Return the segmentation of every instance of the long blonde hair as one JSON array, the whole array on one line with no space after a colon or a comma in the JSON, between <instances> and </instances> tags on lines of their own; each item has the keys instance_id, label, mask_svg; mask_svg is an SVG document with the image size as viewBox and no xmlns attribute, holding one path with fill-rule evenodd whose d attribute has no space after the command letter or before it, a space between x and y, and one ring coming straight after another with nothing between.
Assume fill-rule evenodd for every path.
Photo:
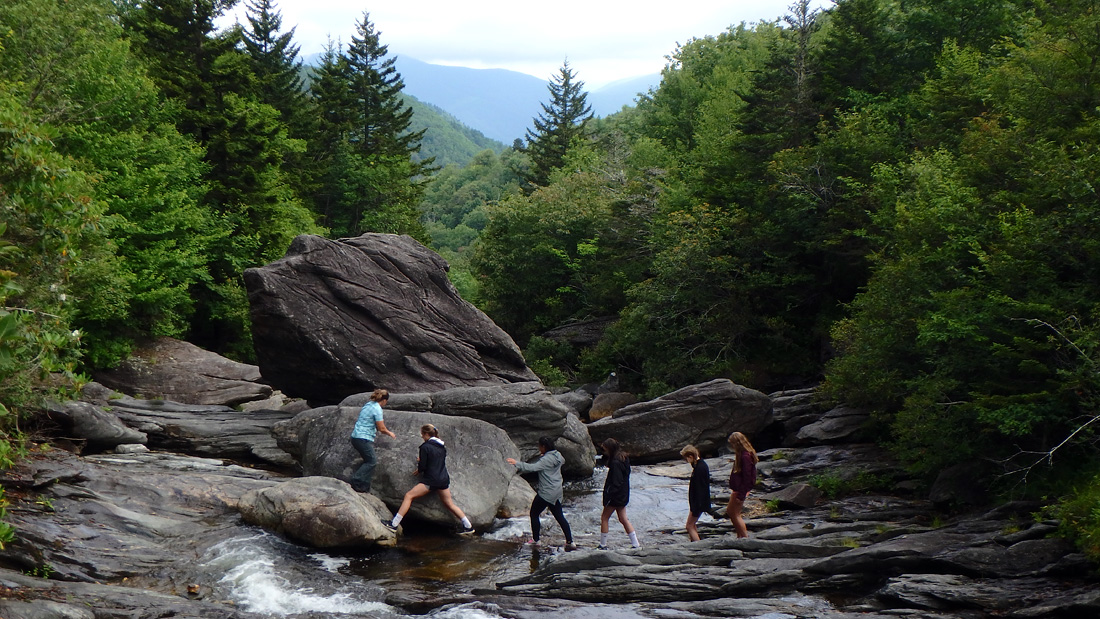
<instances>
[{"instance_id":1,"label":"long blonde hair","mask_svg":"<svg viewBox=\"0 0 1100 619\"><path fill-rule=\"evenodd\" d=\"M379 389L374 390L370 397L370 401L379 402L388 400L389 394L388 390L379 388Z\"/></svg>"},{"instance_id":2,"label":"long blonde hair","mask_svg":"<svg viewBox=\"0 0 1100 619\"><path fill-rule=\"evenodd\" d=\"M735 453L735 457L733 465L733 469L736 473L741 471L741 458L743 453L747 451L751 454L754 463L760 462L755 450L747 438L743 433L734 431L728 438L728 443Z\"/></svg>"}]
</instances>

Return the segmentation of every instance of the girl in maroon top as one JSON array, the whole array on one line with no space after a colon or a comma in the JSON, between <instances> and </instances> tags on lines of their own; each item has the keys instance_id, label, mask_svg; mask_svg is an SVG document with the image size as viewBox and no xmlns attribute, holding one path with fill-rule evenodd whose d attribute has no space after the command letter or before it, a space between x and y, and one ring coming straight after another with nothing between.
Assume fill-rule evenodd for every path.
<instances>
[{"instance_id":1,"label":"girl in maroon top","mask_svg":"<svg viewBox=\"0 0 1100 619\"><path fill-rule=\"evenodd\" d=\"M745 435L739 432L733 432L728 438L728 442L735 456L729 482L731 494L727 508L727 513L739 538L748 536L747 527L742 517L742 508L749 492L756 483L756 465L758 458L755 450Z\"/></svg>"}]
</instances>

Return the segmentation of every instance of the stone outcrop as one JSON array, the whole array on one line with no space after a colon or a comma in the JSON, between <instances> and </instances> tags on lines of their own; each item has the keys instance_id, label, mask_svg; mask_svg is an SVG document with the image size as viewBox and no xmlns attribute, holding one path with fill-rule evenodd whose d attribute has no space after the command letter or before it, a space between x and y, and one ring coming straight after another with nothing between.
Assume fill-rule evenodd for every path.
<instances>
[{"instance_id":1,"label":"stone outcrop","mask_svg":"<svg viewBox=\"0 0 1100 619\"><path fill-rule=\"evenodd\" d=\"M487 527L501 511L514 511L516 504L530 503L535 494L528 485L524 496L516 497L513 480L517 475L514 468L505 462L505 458L519 458L519 451L503 430L484 421L426 413L387 411L384 422L398 437L379 436L375 442L375 451L378 461L371 491L392 510L397 510L405 493L419 481L416 476L418 448L422 442L418 432L421 426L428 423L435 425L447 447L447 467L450 475L452 496L477 529ZM276 437L289 452L300 454L302 468L306 476L325 476L347 481L362 461L352 446L349 437L359 413L359 406L331 406L308 411L276 426ZM443 526L453 526L455 519L434 494L413 503L409 518Z\"/></svg>"},{"instance_id":2,"label":"stone outcrop","mask_svg":"<svg viewBox=\"0 0 1100 619\"><path fill-rule=\"evenodd\" d=\"M622 392L610 392L598 394L594 397L588 412L589 421L596 421L613 416L615 412L627 406L637 403L637 397L630 393Z\"/></svg>"},{"instance_id":3,"label":"stone outcrop","mask_svg":"<svg viewBox=\"0 0 1100 619\"><path fill-rule=\"evenodd\" d=\"M124 396L112 399L105 408L130 427L147 435L149 447L176 451L200 456L229 458L245 461L261 461L281 467L295 467L296 463L292 456L280 448L272 434L272 428L278 422L292 418L295 413L272 410L244 412L224 406L187 404L161 400L140 400Z\"/></svg>"},{"instance_id":4,"label":"stone outcrop","mask_svg":"<svg viewBox=\"0 0 1100 619\"><path fill-rule=\"evenodd\" d=\"M847 500L849 513L861 513L860 521L829 517L837 506L750 520L754 534L741 540L728 535L706 536L699 542L613 551L591 551L558 555L531 574L497 583L500 589L519 596L559 598L605 604L677 602L680 610L708 616L734 599L746 596L774 598L815 592L844 591L848 608L872 617L879 610L911 608L955 614L980 609L1022 617L1061 616L1100 611L1100 598L1087 583L1062 579L1076 570L1087 569L1084 557L1063 540L1045 538L1050 529L1046 523L1025 524L1025 529L1010 536L1003 533L1005 518L1025 516L1037 506L1019 504L977 516L961 517L937 529L919 524L919 519L898 515L922 513L924 508L887 498L866 497ZM794 615L836 617L844 615L831 613ZM894 504L892 509L876 510L886 501Z\"/></svg>"},{"instance_id":5,"label":"stone outcrop","mask_svg":"<svg viewBox=\"0 0 1100 619\"><path fill-rule=\"evenodd\" d=\"M259 367L236 362L183 341L165 337L156 339L139 347L115 369L95 371L95 380L112 389L140 399L163 399L188 404L234 406L254 400L263 400L272 394L272 387L262 382Z\"/></svg>"},{"instance_id":6,"label":"stone outcrop","mask_svg":"<svg viewBox=\"0 0 1100 619\"><path fill-rule=\"evenodd\" d=\"M714 453L726 446L728 435L738 430L751 438L772 423L772 404L767 395L724 379L717 379L703 384L689 386L653 400L638 403L618 409L613 416L588 424L589 433L597 445L607 438L616 438L635 462L654 462L680 459L679 452L684 445L693 444L705 455Z\"/></svg>"},{"instance_id":7,"label":"stone outcrop","mask_svg":"<svg viewBox=\"0 0 1100 619\"><path fill-rule=\"evenodd\" d=\"M566 461L563 467L563 475L574 478L587 477L591 475L595 465L596 452L584 424L539 382L527 382L495 386L454 388L433 393L391 393L386 409L477 419L504 429L520 452L522 461L538 457L537 440L543 436L552 437ZM343 407L353 407L357 410L370 398L368 393L348 397L339 404Z\"/></svg>"},{"instance_id":8,"label":"stone outcrop","mask_svg":"<svg viewBox=\"0 0 1100 619\"><path fill-rule=\"evenodd\" d=\"M243 494L238 503L238 509L246 522L258 525L317 548L340 548L396 544L396 536L381 524L381 519L390 517L390 512L378 498L368 494L356 493L347 483L328 477L304 477L286 481L275 486L253 490Z\"/></svg>"},{"instance_id":9,"label":"stone outcrop","mask_svg":"<svg viewBox=\"0 0 1100 619\"><path fill-rule=\"evenodd\" d=\"M253 342L263 378L289 396L304 398L318 404L334 404L348 396L382 387L399 392L434 391L463 386L493 385L536 380L512 339L475 307L461 298L447 277L448 264L436 254L408 236L367 234L355 238L332 240L306 234L295 239L284 258L263 267L245 270L244 277L251 309Z\"/></svg>"},{"instance_id":10,"label":"stone outcrop","mask_svg":"<svg viewBox=\"0 0 1100 619\"><path fill-rule=\"evenodd\" d=\"M86 451L92 452L111 449L124 444L145 444L148 439L145 433L133 429L125 425L117 416L103 408L87 402L75 401L69 401L62 403L51 403L47 408L47 414L51 420L58 422L65 428L67 438L86 441Z\"/></svg>"},{"instance_id":11,"label":"stone outcrop","mask_svg":"<svg viewBox=\"0 0 1100 619\"><path fill-rule=\"evenodd\" d=\"M793 439L788 441L788 445L817 445L860 442L857 439L859 432L864 429L871 417L867 411L845 406L839 406L828 411L813 422L802 426L794 435Z\"/></svg>"},{"instance_id":12,"label":"stone outcrop","mask_svg":"<svg viewBox=\"0 0 1100 619\"><path fill-rule=\"evenodd\" d=\"M82 582L118 581L141 574L174 568L188 541L208 534L212 523L235 520L239 498L251 490L273 487L278 481L269 473L226 464L222 461L158 453L86 456L81 459L58 449L22 461L16 469L5 472L4 487L9 497L24 492L49 499L48 503L36 503L34 509L11 510L8 521L19 532L16 540L4 546L3 563L29 571L47 564L54 579Z\"/></svg>"}]
</instances>

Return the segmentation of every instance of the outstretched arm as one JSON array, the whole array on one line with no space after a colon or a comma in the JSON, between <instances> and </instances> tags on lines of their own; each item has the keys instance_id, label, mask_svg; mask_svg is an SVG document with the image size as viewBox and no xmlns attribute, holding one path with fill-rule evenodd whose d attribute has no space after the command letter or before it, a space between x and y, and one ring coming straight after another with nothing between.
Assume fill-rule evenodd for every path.
<instances>
[{"instance_id":1,"label":"outstretched arm","mask_svg":"<svg viewBox=\"0 0 1100 619\"><path fill-rule=\"evenodd\" d=\"M380 420L376 421L376 427L379 433L386 435L392 438L396 437L395 433L389 430L385 425L384 420Z\"/></svg>"}]
</instances>

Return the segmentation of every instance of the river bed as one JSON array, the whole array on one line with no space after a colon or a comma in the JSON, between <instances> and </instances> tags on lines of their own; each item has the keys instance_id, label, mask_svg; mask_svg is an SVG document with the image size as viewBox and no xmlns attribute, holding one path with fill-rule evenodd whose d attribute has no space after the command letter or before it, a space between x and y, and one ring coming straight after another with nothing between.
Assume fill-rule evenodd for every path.
<instances>
[{"instance_id":1,"label":"river bed","mask_svg":"<svg viewBox=\"0 0 1100 619\"><path fill-rule=\"evenodd\" d=\"M277 617L361 617L394 618L410 616L473 619L564 617L622 619L669 616L650 605L618 605L582 604L553 600L535 601L492 594L496 583L534 572L556 554L564 552L564 536L548 512L542 518L542 544L535 546L524 543L531 536L528 517L498 520L490 530L471 538L410 526L396 546L357 553L322 552L298 546L260 529L248 528L209 547L197 566L207 599L230 602L242 610ZM635 466L631 476L631 500L627 512L643 546L685 541L683 525L687 515L687 465ZM593 551L599 540L599 519L604 468L599 466L591 479L566 483L565 512L581 552ZM699 521L702 535L725 535L732 530L727 521L717 522L704 515ZM629 540L620 524L612 516L609 543L612 548L629 548ZM828 606L824 600L797 596L808 607ZM763 619L779 619L774 613L758 615ZM693 616L676 612L677 617Z\"/></svg>"}]
</instances>

